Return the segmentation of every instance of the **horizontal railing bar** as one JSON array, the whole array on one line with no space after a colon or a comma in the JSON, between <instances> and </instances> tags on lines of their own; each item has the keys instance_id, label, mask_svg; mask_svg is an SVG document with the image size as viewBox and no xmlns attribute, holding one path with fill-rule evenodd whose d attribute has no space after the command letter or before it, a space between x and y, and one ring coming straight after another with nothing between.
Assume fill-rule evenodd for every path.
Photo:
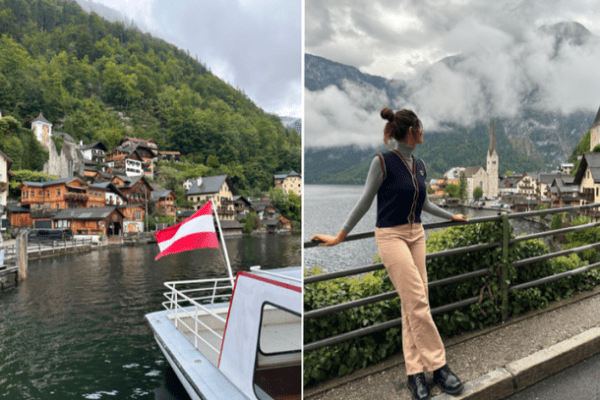
<instances>
[{"instance_id":1,"label":"horizontal railing bar","mask_svg":"<svg viewBox=\"0 0 600 400\"><path fill-rule=\"evenodd\" d=\"M309 284L328 280L353 275L375 271L384 268L384 264L380 263L354 268L347 270L333 272L310 276L304 277L304 284Z\"/></svg>"},{"instance_id":2,"label":"horizontal railing bar","mask_svg":"<svg viewBox=\"0 0 600 400\"><path fill-rule=\"evenodd\" d=\"M428 254L426 256L426 260L444 257L448 256L452 256L464 253L495 248L500 247L502 243L496 242L492 243L471 245L458 248L450 249Z\"/></svg>"},{"instance_id":3,"label":"horizontal railing bar","mask_svg":"<svg viewBox=\"0 0 600 400\"><path fill-rule=\"evenodd\" d=\"M304 320L306 320L331 314L349 309L358 307L394 298L398 295L396 291L391 291L386 293L376 295L340 304L325 307L309 311L304 313ZM436 280L428 283L428 287L431 289L436 287L476 277L489 275L489 269L482 269L480 270L471 272L446 278Z\"/></svg>"},{"instance_id":4,"label":"horizontal railing bar","mask_svg":"<svg viewBox=\"0 0 600 400\"><path fill-rule=\"evenodd\" d=\"M576 275L596 268L600 267L600 262L592 264L582 267L561 273L539 279L510 287L509 291L525 289L547 283L567 277Z\"/></svg>"},{"instance_id":5,"label":"horizontal railing bar","mask_svg":"<svg viewBox=\"0 0 600 400\"><path fill-rule=\"evenodd\" d=\"M514 219L526 217L574 211L581 209L600 207L600 203L593 203L584 205L567 207L555 208L517 213L508 213L508 219ZM422 224L425 230L430 229L444 228L454 226L478 223L495 221L500 219L500 215L492 216L473 218L466 222L462 222L448 221ZM374 231L372 231L347 236L344 242L374 237ZM308 241L303 243L304 248L308 248L317 247L320 243L317 241Z\"/></svg>"},{"instance_id":6,"label":"horizontal railing bar","mask_svg":"<svg viewBox=\"0 0 600 400\"><path fill-rule=\"evenodd\" d=\"M499 220L501 216L489 216L483 217L469 219L467 222L449 221L438 222L428 223L423 224L423 228L426 230L431 229L444 228L454 226L474 224ZM373 231L349 235L345 238L343 243L351 241L365 239L374 237L374 231ZM304 249L309 248L316 247L319 245L320 241L306 241L303 245Z\"/></svg>"},{"instance_id":7,"label":"horizontal railing bar","mask_svg":"<svg viewBox=\"0 0 600 400\"><path fill-rule=\"evenodd\" d=\"M519 242L547 236L580 230L587 229L600 226L600 221L595 223L591 223L583 225L575 226L553 230L536 233L517 237L509 240L510 245L511 244Z\"/></svg>"},{"instance_id":8,"label":"horizontal railing bar","mask_svg":"<svg viewBox=\"0 0 600 400\"><path fill-rule=\"evenodd\" d=\"M339 271L310 276L304 278L304 284L310 284L323 281L370 272L385 268L382 262L365 266ZM481 244L474 245L440 251L441 252L430 253L426 255L426 260L461 254L476 251L500 247L502 245L498 242L495 243Z\"/></svg>"},{"instance_id":9,"label":"horizontal railing bar","mask_svg":"<svg viewBox=\"0 0 600 400\"><path fill-rule=\"evenodd\" d=\"M565 212L576 211L580 209L583 209L600 207L600 203L593 203L591 204L581 205L575 206L554 208L517 213L509 213L508 216L509 219L513 219L533 216L551 214L555 214L561 212Z\"/></svg>"},{"instance_id":10,"label":"horizontal railing bar","mask_svg":"<svg viewBox=\"0 0 600 400\"><path fill-rule=\"evenodd\" d=\"M362 328L335 336L310 343L304 346L304 351L310 351L342 342L351 339L394 327L402 324L402 318L398 318L364 328ZM477 302L479 298L478 296L463 300L430 310L432 315L447 311Z\"/></svg>"},{"instance_id":11,"label":"horizontal railing bar","mask_svg":"<svg viewBox=\"0 0 600 400\"><path fill-rule=\"evenodd\" d=\"M580 252L598 247L600 247L600 242L595 244L586 245L575 248L560 251L530 258L515 261L511 262L514 267L518 267L542 261L561 256Z\"/></svg>"}]
</instances>

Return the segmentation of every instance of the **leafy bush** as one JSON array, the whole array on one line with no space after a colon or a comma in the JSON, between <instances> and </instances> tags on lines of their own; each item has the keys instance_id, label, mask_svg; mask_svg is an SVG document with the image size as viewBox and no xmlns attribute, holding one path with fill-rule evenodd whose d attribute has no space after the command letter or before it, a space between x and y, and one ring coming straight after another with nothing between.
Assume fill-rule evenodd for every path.
<instances>
[{"instance_id":1,"label":"leafy bush","mask_svg":"<svg viewBox=\"0 0 600 400\"><path fill-rule=\"evenodd\" d=\"M481 328L498 322L502 319L501 294L503 285L515 285L581 267L585 263L576 255L543 261L516 268L511 266L506 273L507 282L503 282L499 266L503 263L501 247L428 260L427 265L429 282L486 268L491 272L488 276L469 279L429 290L431 309L479 295L479 301L472 305L434 316L435 322L442 337L446 338L469 330ZM400 326L304 353L304 384L308 386L332 377L346 375L357 369L377 363L402 350L401 330ZM401 317L400 298L396 298L305 321L304 328L304 340L305 344ZM305 285L304 310L309 311L395 290L386 271L382 269L359 277L336 279ZM600 271L596 270L528 289L512 291L509 297L509 314L516 316L528 311L546 307L550 301L567 297L578 291L591 288L600 282ZM477 244L501 242L502 234L502 223L498 221L479 224L456 226L437 232L429 232L427 252L434 252ZM509 248L509 262L550 253L548 248L539 238L512 244ZM305 270L305 276L323 273L319 267ZM376 254L375 262L381 261Z\"/></svg>"}]
</instances>

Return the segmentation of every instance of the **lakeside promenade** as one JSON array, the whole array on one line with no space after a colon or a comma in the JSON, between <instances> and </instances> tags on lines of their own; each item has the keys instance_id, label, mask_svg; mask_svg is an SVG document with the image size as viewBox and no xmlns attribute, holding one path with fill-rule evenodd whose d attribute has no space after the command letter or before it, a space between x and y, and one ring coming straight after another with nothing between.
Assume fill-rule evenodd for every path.
<instances>
[{"instance_id":1,"label":"lakeside promenade","mask_svg":"<svg viewBox=\"0 0 600 400\"><path fill-rule=\"evenodd\" d=\"M434 400L466 399L479 399L484 400L504 399L556 373L600 352L600 286L591 291L582 292L562 301L551 303L546 309L533 311L500 324L445 340L448 364L465 384L465 391L457 398L443 393L432 383L432 373L425 373ZM354 400L387 399L410 400L410 393L406 388L406 373L402 353L376 365L357 371L347 376L330 380L304 390L304 398L312 400Z\"/></svg>"}]
</instances>

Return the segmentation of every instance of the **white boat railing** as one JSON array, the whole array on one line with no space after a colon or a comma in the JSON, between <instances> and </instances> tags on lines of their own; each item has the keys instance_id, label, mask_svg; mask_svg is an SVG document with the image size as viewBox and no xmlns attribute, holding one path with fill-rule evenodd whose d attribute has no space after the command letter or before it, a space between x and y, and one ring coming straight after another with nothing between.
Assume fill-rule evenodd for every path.
<instances>
[{"instance_id":1,"label":"white boat railing","mask_svg":"<svg viewBox=\"0 0 600 400\"><path fill-rule=\"evenodd\" d=\"M233 288L230 278L211 279L167 282L163 283L170 291L163 294L168 300L162 303L169 312L169 317L180 331L184 331L183 327L187 328L186 335L191 332L191 339L195 348L202 351L208 349L217 354L214 358L206 354L211 360L217 359L221 349L215 347L209 341L210 337L204 337L199 333L202 331L210 333L217 343L221 343L223 336L212 328L225 325L226 319L217 314L214 307L207 307L207 305L222 304L228 308Z\"/></svg>"}]
</instances>

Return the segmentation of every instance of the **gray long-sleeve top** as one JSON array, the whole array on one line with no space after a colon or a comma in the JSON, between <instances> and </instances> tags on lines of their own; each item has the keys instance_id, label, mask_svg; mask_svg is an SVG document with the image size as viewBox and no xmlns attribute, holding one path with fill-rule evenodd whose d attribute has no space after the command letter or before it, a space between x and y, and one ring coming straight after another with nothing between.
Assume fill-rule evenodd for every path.
<instances>
[{"instance_id":1,"label":"gray long-sleeve top","mask_svg":"<svg viewBox=\"0 0 600 400\"><path fill-rule=\"evenodd\" d=\"M371 164L363 192L359 200L351 212L342 228L344 232L349 233L355 226L369 209L383 181L383 171L381 167L381 163L379 157L375 156ZM452 214L444 210L430 202L426 193L425 201L422 209L430 214L447 219L452 219ZM409 166L413 164L412 154L414 147L409 146L401 142L396 142L395 148L406 160Z\"/></svg>"}]
</instances>

